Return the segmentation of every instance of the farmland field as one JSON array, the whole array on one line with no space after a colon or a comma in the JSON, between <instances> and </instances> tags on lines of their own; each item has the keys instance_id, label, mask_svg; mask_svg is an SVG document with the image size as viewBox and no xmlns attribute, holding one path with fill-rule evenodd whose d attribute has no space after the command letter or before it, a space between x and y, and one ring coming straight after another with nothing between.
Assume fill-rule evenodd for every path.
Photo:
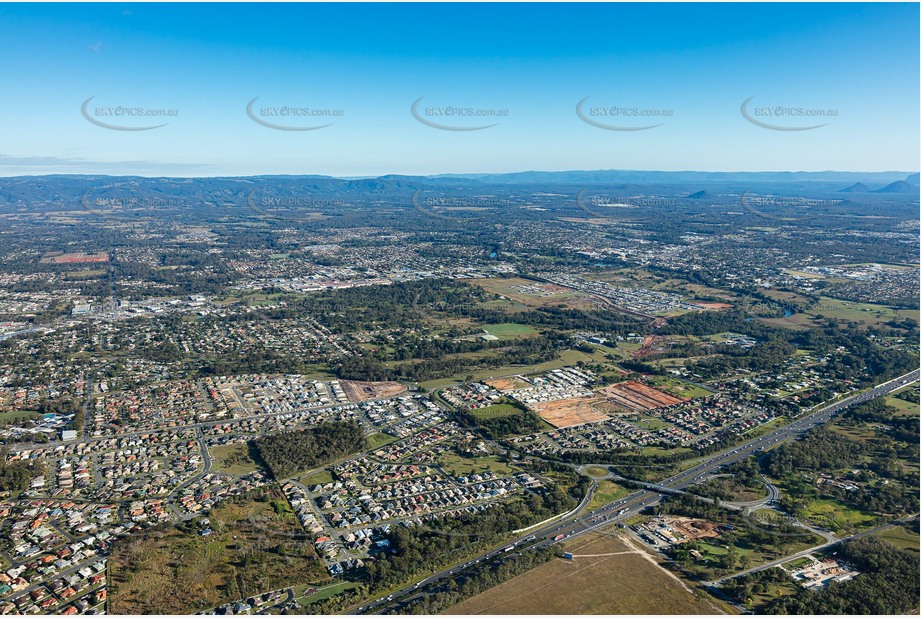
<instances>
[{"instance_id":1,"label":"farmland field","mask_svg":"<svg viewBox=\"0 0 921 618\"><path fill-rule=\"evenodd\" d=\"M876 326L894 319L899 319L907 317L918 320L918 310L895 310L886 305L855 302L832 298L822 297L816 308L802 313L796 313L790 316L782 318L758 318L763 322L770 325L796 329L818 327L822 324L824 318L849 321L857 324L862 328Z\"/></svg>"},{"instance_id":2,"label":"farmland field","mask_svg":"<svg viewBox=\"0 0 921 618\"><path fill-rule=\"evenodd\" d=\"M689 586L659 565L659 561L644 550L619 537L598 533L566 543L564 550L574 553L574 560L556 559L447 609L444 613L457 615L492 614L704 614L726 613L725 608L696 595Z\"/></svg>"}]
</instances>

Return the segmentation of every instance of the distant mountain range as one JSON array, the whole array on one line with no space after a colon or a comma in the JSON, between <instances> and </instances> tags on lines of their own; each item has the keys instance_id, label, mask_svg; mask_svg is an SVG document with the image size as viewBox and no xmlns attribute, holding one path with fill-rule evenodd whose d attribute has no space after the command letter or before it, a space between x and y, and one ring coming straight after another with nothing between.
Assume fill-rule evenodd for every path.
<instances>
[{"instance_id":1,"label":"distant mountain range","mask_svg":"<svg viewBox=\"0 0 921 618\"><path fill-rule=\"evenodd\" d=\"M874 191L876 193L919 193L919 186L904 180L900 181L896 181Z\"/></svg>"},{"instance_id":2,"label":"distant mountain range","mask_svg":"<svg viewBox=\"0 0 921 618\"><path fill-rule=\"evenodd\" d=\"M838 192L845 193L901 193L906 194L919 193L921 190L919 187L919 174L913 174L902 180L897 180L877 189L872 189L862 182L858 182L845 188Z\"/></svg>"},{"instance_id":3,"label":"distant mountain range","mask_svg":"<svg viewBox=\"0 0 921 618\"><path fill-rule=\"evenodd\" d=\"M429 178L469 178L492 184L596 184L619 183L655 184L722 182L780 183L803 182L849 182L890 183L904 179L909 172L894 171L888 172L841 172L837 171L805 172L784 171L772 172L723 172L667 171L603 170L588 171L562 171L558 172L530 171L501 174L453 174L434 176Z\"/></svg>"},{"instance_id":4,"label":"distant mountain range","mask_svg":"<svg viewBox=\"0 0 921 618\"><path fill-rule=\"evenodd\" d=\"M871 189L866 185L860 182L858 182L850 186L840 190L839 192L846 193L866 193L871 192Z\"/></svg>"},{"instance_id":5,"label":"distant mountain range","mask_svg":"<svg viewBox=\"0 0 921 618\"><path fill-rule=\"evenodd\" d=\"M873 193L908 196L918 193L918 174L898 172L692 172L599 170L585 171L423 176L388 175L372 178L338 178L320 175L275 175L197 178L84 175L61 175L0 177L0 204L22 208L72 204L108 198L136 198L172 200L187 204L208 205L240 204L251 196L261 197L303 195L362 199L371 203L382 201L403 201L416 191L455 191L459 193L502 193L521 189L538 191L559 186L563 192L572 192L574 187L595 188L623 195L656 192L701 200L724 194L737 194L754 188L793 194L816 193ZM837 189L846 182L852 183L843 189Z\"/></svg>"}]
</instances>

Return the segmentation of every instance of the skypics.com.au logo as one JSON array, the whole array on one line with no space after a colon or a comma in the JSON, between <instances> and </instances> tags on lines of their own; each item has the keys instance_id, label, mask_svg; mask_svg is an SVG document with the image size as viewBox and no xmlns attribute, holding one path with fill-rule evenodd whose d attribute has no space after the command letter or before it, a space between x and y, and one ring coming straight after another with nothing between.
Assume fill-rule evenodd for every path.
<instances>
[{"instance_id":1,"label":"skypics.com.au logo","mask_svg":"<svg viewBox=\"0 0 921 618\"><path fill-rule=\"evenodd\" d=\"M653 209L678 206L678 200L674 198L668 198L653 196L617 196L601 195L585 196L589 189L583 189L576 195L576 202L579 209L593 218L605 220L618 218L612 216L616 211L625 209L630 213L629 220L634 222L638 220L633 214L640 214L646 219Z\"/></svg>"},{"instance_id":2,"label":"skypics.com.au logo","mask_svg":"<svg viewBox=\"0 0 921 618\"><path fill-rule=\"evenodd\" d=\"M255 106L260 97L256 97L249 101L246 107L246 113L250 120L264 127L280 131L297 132L314 131L332 126L336 122L329 122L322 124L315 124L317 118L340 118L344 116L344 110L336 108L315 108L299 105Z\"/></svg>"},{"instance_id":3,"label":"skypics.com.au logo","mask_svg":"<svg viewBox=\"0 0 921 618\"><path fill-rule=\"evenodd\" d=\"M95 96L85 100L81 106L81 114L87 121L96 126L110 130L128 132L147 131L163 127L170 123L149 124L151 118L174 118L179 116L179 109L150 108L139 106L90 106ZM144 124L139 123L144 120Z\"/></svg>"},{"instance_id":4,"label":"skypics.com.au logo","mask_svg":"<svg viewBox=\"0 0 921 618\"><path fill-rule=\"evenodd\" d=\"M752 107L750 104L754 97L750 97L741 104L741 114L747 121L756 126L775 131L792 132L812 130L823 127L830 123L802 125L803 120L838 118L838 109L809 108L800 106L789 106L781 105Z\"/></svg>"},{"instance_id":5,"label":"skypics.com.au logo","mask_svg":"<svg viewBox=\"0 0 921 618\"><path fill-rule=\"evenodd\" d=\"M419 122L427 126L444 131L462 132L479 131L497 126L500 122L495 122L488 124L482 124L482 119L505 118L509 116L509 109L483 108L450 105L444 106L422 106L421 104L425 97L420 97L411 105L411 114ZM477 124L467 124L468 122Z\"/></svg>"},{"instance_id":6,"label":"skypics.com.au logo","mask_svg":"<svg viewBox=\"0 0 921 618\"><path fill-rule=\"evenodd\" d=\"M667 108L646 108L635 106L624 106L620 105L608 106L587 106L586 104L590 97L585 97L576 104L576 114L582 121L591 126L609 131L632 132L647 130L662 126L665 122L658 122L654 124L648 124L650 119L671 118L674 114L674 110ZM644 124L635 124L639 121Z\"/></svg>"},{"instance_id":7,"label":"skypics.com.au logo","mask_svg":"<svg viewBox=\"0 0 921 618\"><path fill-rule=\"evenodd\" d=\"M246 195L246 205L250 212L262 219L296 222L316 220L323 217L322 209L337 209L346 207L349 203L344 200L291 195L285 196L257 196L257 189L253 189Z\"/></svg>"},{"instance_id":8,"label":"skypics.com.au logo","mask_svg":"<svg viewBox=\"0 0 921 618\"><path fill-rule=\"evenodd\" d=\"M754 195L750 190L743 193L740 197L740 202L744 209L751 213L763 218L784 222L792 222L813 220L821 216L829 216L829 208L840 207L845 200L835 199L810 198L795 196L776 196L772 195L764 196Z\"/></svg>"},{"instance_id":9,"label":"skypics.com.au logo","mask_svg":"<svg viewBox=\"0 0 921 618\"><path fill-rule=\"evenodd\" d=\"M446 221L465 222L481 219L487 216L487 212L500 208L508 208L511 204L510 200L493 196L447 196L443 195L431 196L423 196L423 190L417 190L412 194L411 202L414 209L424 215L432 218Z\"/></svg>"},{"instance_id":10,"label":"skypics.com.au logo","mask_svg":"<svg viewBox=\"0 0 921 618\"><path fill-rule=\"evenodd\" d=\"M117 185L108 185L87 189L82 195L80 201L82 208L91 214L103 219L116 220L135 220L149 211L156 209L164 210L183 206L184 202L179 197L154 197L150 196L140 197L131 195L132 187Z\"/></svg>"}]
</instances>

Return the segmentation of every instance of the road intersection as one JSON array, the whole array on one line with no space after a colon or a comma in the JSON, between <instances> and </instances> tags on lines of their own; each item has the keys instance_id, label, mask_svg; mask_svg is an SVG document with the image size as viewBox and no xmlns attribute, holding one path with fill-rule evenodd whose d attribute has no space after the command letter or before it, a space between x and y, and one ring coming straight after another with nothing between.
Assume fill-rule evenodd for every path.
<instances>
[{"instance_id":1,"label":"road intersection","mask_svg":"<svg viewBox=\"0 0 921 618\"><path fill-rule=\"evenodd\" d=\"M699 463L657 484L661 489L644 489L636 491L621 499L582 515L590 501L596 484L595 480L579 507L563 518L531 530L501 547L494 548L459 564L441 570L419 582L404 587L359 608L351 613L380 613L394 602L402 605L426 593L421 587L429 587L453 577L459 572L481 562L490 560L516 550L530 550L544 547L615 524L638 514L648 507L659 504L663 494L685 489L706 479L723 468L769 448L777 446L780 442L799 437L811 429L830 420L845 409L888 394L908 384L918 381L921 371L917 369L868 390L816 408L785 425L735 446L703 458ZM829 539L823 547L839 543L840 539Z\"/></svg>"}]
</instances>

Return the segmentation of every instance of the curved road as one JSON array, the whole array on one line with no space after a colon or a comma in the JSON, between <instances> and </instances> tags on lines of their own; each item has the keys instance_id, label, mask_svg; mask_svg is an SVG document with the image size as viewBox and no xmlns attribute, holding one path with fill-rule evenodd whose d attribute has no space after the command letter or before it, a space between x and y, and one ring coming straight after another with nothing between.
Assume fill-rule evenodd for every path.
<instances>
[{"instance_id":1,"label":"curved road","mask_svg":"<svg viewBox=\"0 0 921 618\"><path fill-rule=\"evenodd\" d=\"M437 572L415 584L401 588L384 597L360 607L350 613L379 613L393 602L397 602L408 595L417 596L421 593L420 588L453 576L461 570L515 549L544 547L597 529L636 515L648 507L657 504L661 499L661 494L652 490L637 491L620 500L597 509L582 518L581 513L594 491L590 490L578 509L562 519L538 528L526 535L521 536L502 548L493 549L463 563ZM917 369L866 391L814 410L784 426L735 447L709 456L694 466L659 483L664 489L684 489L726 466L737 462L786 440L798 437L816 426L827 422L840 412L850 407L887 394L919 379L921 371Z\"/></svg>"}]
</instances>

